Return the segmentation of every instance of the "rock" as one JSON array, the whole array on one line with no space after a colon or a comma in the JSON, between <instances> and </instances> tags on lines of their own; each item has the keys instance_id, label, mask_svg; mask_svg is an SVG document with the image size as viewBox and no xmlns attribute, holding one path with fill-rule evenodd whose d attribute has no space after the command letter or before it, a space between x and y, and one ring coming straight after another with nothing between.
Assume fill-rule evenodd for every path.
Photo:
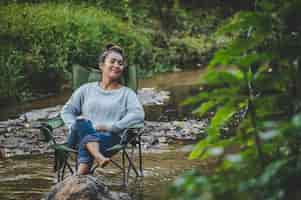
<instances>
[{"instance_id":1,"label":"rock","mask_svg":"<svg viewBox=\"0 0 301 200\"><path fill-rule=\"evenodd\" d=\"M109 191L108 187L102 182L101 182L94 177L89 175L84 176L71 176L67 178L63 181L55 185L51 190L45 197L44 200L118 200L130 200L130 197L124 193L115 192Z\"/></svg>"},{"instance_id":2,"label":"rock","mask_svg":"<svg viewBox=\"0 0 301 200\"><path fill-rule=\"evenodd\" d=\"M158 138L159 142L160 143L167 143L167 138L165 137L160 137Z\"/></svg>"},{"instance_id":3,"label":"rock","mask_svg":"<svg viewBox=\"0 0 301 200\"><path fill-rule=\"evenodd\" d=\"M17 119L8 119L10 120L0 122L0 143L5 151L8 151L3 155L10 156L17 154L36 154L53 151L47 148L49 145L42 142L44 137L40 132L41 121L58 116L61 106L56 106L44 109L33 110L22 115ZM144 149L153 148L154 145L160 146L160 144L171 144L182 140L185 141L197 140L206 136L205 129L208 124L208 119L201 120L197 120L185 119L187 120L166 122L160 121L146 121L143 129L142 142ZM147 99L143 104L151 103L152 100L154 104L159 104L167 99L169 94L163 91L157 91L152 88L140 90L140 94ZM53 136L58 144L65 142L68 131L67 126L64 126L54 129ZM19 152L15 149L21 150Z\"/></svg>"},{"instance_id":4,"label":"rock","mask_svg":"<svg viewBox=\"0 0 301 200\"><path fill-rule=\"evenodd\" d=\"M142 89L138 91L138 96L140 100L143 105L161 105L168 101L170 96L170 92L166 91L158 91L154 88L142 88Z\"/></svg>"},{"instance_id":5,"label":"rock","mask_svg":"<svg viewBox=\"0 0 301 200\"><path fill-rule=\"evenodd\" d=\"M46 119L48 118L49 113L43 110L33 110L33 111L25 113L26 114L21 115L20 119L21 117L23 120L23 118L27 120L25 121L31 122L39 120Z\"/></svg>"},{"instance_id":6,"label":"rock","mask_svg":"<svg viewBox=\"0 0 301 200\"><path fill-rule=\"evenodd\" d=\"M58 117L60 114L59 112L53 112L49 114L48 119L50 119Z\"/></svg>"},{"instance_id":7,"label":"rock","mask_svg":"<svg viewBox=\"0 0 301 200\"><path fill-rule=\"evenodd\" d=\"M6 154L5 151L4 147L0 146L0 159L4 159Z\"/></svg>"},{"instance_id":8,"label":"rock","mask_svg":"<svg viewBox=\"0 0 301 200\"><path fill-rule=\"evenodd\" d=\"M142 136L142 141L145 143L149 143L147 144L153 145L159 143L158 138L154 136L150 135L151 136Z\"/></svg>"},{"instance_id":9,"label":"rock","mask_svg":"<svg viewBox=\"0 0 301 200\"><path fill-rule=\"evenodd\" d=\"M4 133L8 130L5 128L1 128L0 126L0 134Z\"/></svg>"}]
</instances>

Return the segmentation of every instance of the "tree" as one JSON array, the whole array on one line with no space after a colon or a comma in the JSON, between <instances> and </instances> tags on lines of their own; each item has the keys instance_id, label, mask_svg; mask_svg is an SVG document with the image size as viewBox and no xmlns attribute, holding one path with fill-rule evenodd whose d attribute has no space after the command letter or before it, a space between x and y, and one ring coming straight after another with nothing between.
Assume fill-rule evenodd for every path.
<instances>
[{"instance_id":1,"label":"tree","mask_svg":"<svg viewBox=\"0 0 301 200\"><path fill-rule=\"evenodd\" d=\"M214 111L215 113L207 130L209 136L198 143L190 156L190 159L219 157L221 164L215 170L213 176L205 176L196 172L185 175L176 181L173 189L177 192L181 192L180 198L197 199L218 199L225 196L232 199L298 199L297 183L300 183L299 175L301 171L300 161L301 99L301 66L300 62L301 40L301 2L296 0L289 1L279 0L266 0L262 1L255 1L255 9L250 11L241 11L237 13L223 26L217 32L217 37L221 36L231 38L230 42L226 44L225 48L218 50L211 61L208 73L202 82L209 89L189 99L184 103L199 105L195 112L201 116L210 111ZM241 121L231 137L226 137L222 130L227 127L237 113L243 113ZM234 146L238 149L235 153L226 154L227 149Z\"/></svg>"}]
</instances>

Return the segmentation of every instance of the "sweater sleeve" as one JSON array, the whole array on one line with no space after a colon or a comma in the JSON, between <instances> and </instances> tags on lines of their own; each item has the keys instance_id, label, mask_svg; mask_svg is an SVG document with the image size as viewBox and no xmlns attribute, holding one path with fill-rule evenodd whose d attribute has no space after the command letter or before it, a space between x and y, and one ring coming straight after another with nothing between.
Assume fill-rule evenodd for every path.
<instances>
[{"instance_id":1,"label":"sweater sleeve","mask_svg":"<svg viewBox=\"0 0 301 200\"><path fill-rule=\"evenodd\" d=\"M132 127L134 125L138 124L142 124L144 121L145 114L142 106L136 94L131 90L129 90L129 92L127 96L126 97L126 113L124 117L118 121L112 124L112 125L108 130L112 132L119 132L123 130L124 129Z\"/></svg>"},{"instance_id":2,"label":"sweater sleeve","mask_svg":"<svg viewBox=\"0 0 301 200\"><path fill-rule=\"evenodd\" d=\"M67 127L70 129L72 125L76 120L76 117L80 115L81 115L81 108L83 104L84 98L84 94L85 86L83 86L75 90L75 91L64 106L63 107L60 113L60 115Z\"/></svg>"}]
</instances>

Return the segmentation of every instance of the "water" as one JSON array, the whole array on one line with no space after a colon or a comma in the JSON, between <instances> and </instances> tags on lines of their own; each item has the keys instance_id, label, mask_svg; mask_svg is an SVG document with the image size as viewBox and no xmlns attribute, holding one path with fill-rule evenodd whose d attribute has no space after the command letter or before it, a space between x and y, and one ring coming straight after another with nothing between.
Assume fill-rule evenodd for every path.
<instances>
[{"instance_id":1,"label":"water","mask_svg":"<svg viewBox=\"0 0 301 200\"><path fill-rule=\"evenodd\" d=\"M160 119L160 113L162 113L166 116L173 116L173 118L182 118L184 114L188 112L179 107L179 102L184 99L189 95L197 93L199 88L197 83L200 78L200 75L204 73L204 70L193 70L189 71L159 74L152 77L139 80L139 88L154 88L171 91L171 101L167 105L161 106L150 106L146 108L146 113L153 113L153 115L147 115L147 120L151 120ZM37 100L35 100L17 105L12 105L0 106L0 121L4 121L10 119L17 118L20 114L35 109L39 109L59 105L63 105L67 101L73 91L67 89L60 92L62 93L57 94ZM148 110L152 112L147 112Z\"/></svg>"},{"instance_id":2,"label":"water","mask_svg":"<svg viewBox=\"0 0 301 200\"><path fill-rule=\"evenodd\" d=\"M160 150L144 153L144 171L145 177L137 180L133 179L130 179L130 186L126 189L119 188L115 185L120 185L122 179L120 174L113 178L96 173L97 176L105 180L109 180L107 183L111 189L117 190L129 193L133 199L138 200L166 199L168 196L168 186L174 178L185 170L200 166L198 161L188 161L187 158L188 154L187 149L179 146L168 147L165 151ZM42 199L44 193L50 190L51 186L55 184L55 175L52 167L53 163L53 159L51 155L43 155L39 156L30 156L1 160L0 163L0 199L13 200L19 200L23 199L30 200ZM114 171L114 167L108 166L107 171Z\"/></svg>"},{"instance_id":3,"label":"water","mask_svg":"<svg viewBox=\"0 0 301 200\"><path fill-rule=\"evenodd\" d=\"M39 156L31 156L17 157L10 159L0 160L0 199L33 200L40 199L44 193L50 190L51 186L55 184L55 175L52 168L53 159L51 155L43 155ZM168 186L176 176L180 174L185 170L200 166L199 161L188 161L187 157L191 148L186 146L175 146L167 147L165 151L159 150L155 150L144 154L144 169L145 177L140 180L131 180L130 185L126 191L136 200L166 199L168 196ZM179 102L191 95L199 92L199 87L197 83L202 72L200 69L192 71L162 74L148 79L140 80L139 85L140 88L151 87L171 91L171 96L170 100L166 105L145 107L147 120L158 120L163 121L176 120L189 117L189 112L185 109L179 106ZM1 108L0 120L5 120L16 117L21 113L36 109L43 108L65 103L71 94L71 90L66 90L60 94L20 105L14 105ZM110 177L106 180L106 176L99 176L99 178L104 178L112 189L116 189L115 184L121 181L121 177ZM106 170L111 170L110 167Z\"/></svg>"}]
</instances>

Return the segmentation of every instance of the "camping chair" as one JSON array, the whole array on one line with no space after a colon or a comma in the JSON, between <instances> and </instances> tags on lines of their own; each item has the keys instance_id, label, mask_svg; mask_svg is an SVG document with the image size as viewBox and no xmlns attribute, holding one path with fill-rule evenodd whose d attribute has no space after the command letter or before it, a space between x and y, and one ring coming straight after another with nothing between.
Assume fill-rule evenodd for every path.
<instances>
[{"instance_id":1,"label":"camping chair","mask_svg":"<svg viewBox=\"0 0 301 200\"><path fill-rule=\"evenodd\" d=\"M141 143L141 129L143 128L143 124L138 124L133 127L128 128L121 133L121 139L120 143L114 146L107 150L113 156L119 152L123 153L122 154L122 162L121 164L111 159L111 162L122 171L123 177L123 184L127 185L131 169L135 172L136 177L143 176L142 156ZM75 166L73 168L68 159L71 153L77 156L77 149L73 149L69 148L66 144L58 144L53 136L53 130L64 125L63 120L59 117L57 117L41 123L40 129L42 134L44 135L44 141L51 142L50 148L54 149L55 160L54 165L54 169L57 175L57 182L64 180L66 169L72 174L76 173L77 169L77 158ZM72 73L72 80L73 90L77 89L81 85L88 82L98 81L100 78L100 71L95 69L87 69L78 65L74 65ZM129 87L135 91L137 91L137 84L136 69L133 67L129 67L124 73L122 79L123 84ZM133 160L133 153L130 155L127 150L131 146L133 152L134 148L138 145L139 161L139 170L136 166ZM92 168L91 173L93 173L98 166ZM127 160L128 165L125 164Z\"/></svg>"}]
</instances>

